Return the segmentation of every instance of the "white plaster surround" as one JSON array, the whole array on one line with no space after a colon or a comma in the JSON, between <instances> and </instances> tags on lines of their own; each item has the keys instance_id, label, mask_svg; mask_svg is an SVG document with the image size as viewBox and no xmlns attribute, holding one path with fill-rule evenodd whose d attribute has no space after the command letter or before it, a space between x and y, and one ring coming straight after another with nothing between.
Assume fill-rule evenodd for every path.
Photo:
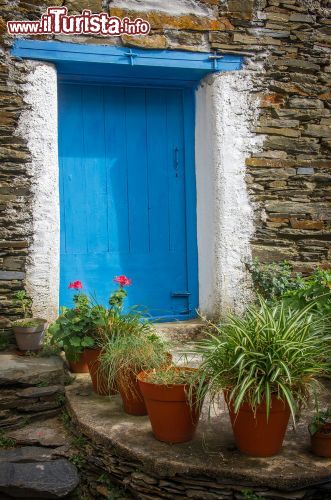
<instances>
[{"instance_id":1,"label":"white plaster surround","mask_svg":"<svg viewBox=\"0 0 331 500\"><path fill-rule=\"evenodd\" d=\"M197 225L199 265L199 303L202 314L209 316L221 316L230 311L240 313L251 299L252 295L250 277L245 264L251 261L250 240L254 232L253 209L249 201L245 176L245 159L254 151L259 150L264 138L258 137L250 131L258 113L258 101L252 91L254 87L251 76L248 71L242 71L219 73L205 78L196 93L196 172L197 194Z\"/></svg>"},{"instance_id":2,"label":"white plaster surround","mask_svg":"<svg viewBox=\"0 0 331 500\"><path fill-rule=\"evenodd\" d=\"M223 315L230 310L241 312L251 297L251 282L244 263L251 261L250 239L254 231L252 206L249 201L245 179L245 160L252 151L256 151L263 139L255 136L250 129L258 113L258 103L252 92L253 84L248 70L210 75L202 81L196 93L196 174L197 196L197 226L199 265L199 301L202 314L210 316ZM58 172L57 75L54 65L27 61L26 66L30 71L24 88L25 98L31 109L22 113L17 133L27 140L32 159L29 166L32 179L33 239L28 262L26 279L27 289L33 299L33 315L53 320L58 314L60 255L60 228Z\"/></svg>"},{"instance_id":3,"label":"white plaster surround","mask_svg":"<svg viewBox=\"0 0 331 500\"><path fill-rule=\"evenodd\" d=\"M32 225L33 237L26 272L26 284L27 290L33 300L33 313L35 317L41 317L50 320L56 318L58 314L60 231L58 174L58 137L57 114L57 75L55 67L51 64L28 61L25 68L29 70L26 83L23 88L25 101L30 109L23 112L20 117L17 134L25 139L31 154L29 169L32 181Z\"/></svg>"}]
</instances>

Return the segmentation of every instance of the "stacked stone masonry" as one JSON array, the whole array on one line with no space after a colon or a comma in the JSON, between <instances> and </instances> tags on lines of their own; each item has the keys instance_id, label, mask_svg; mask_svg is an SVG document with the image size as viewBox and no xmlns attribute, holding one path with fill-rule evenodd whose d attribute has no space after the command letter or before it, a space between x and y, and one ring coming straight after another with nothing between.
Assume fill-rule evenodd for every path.
<instances>
[{"instance_id":1,"label":"stacked stone masonry","mask_svg":"<svg viewBox=\"0 0 331 500\"><path fill-rule=\"evenodd\" d=\"M258 256L262 261L289 260L299 272L308 273L317 266L330 267L331 254L330 243L330 162L328 158L330 143L330 87L331 65L330 61L331 25L329 4L328 0L202 0L174 2L126 2L122 0L0 0L1 65L0 70L0 158L1 162L0 209L1 239L0 246L0 288L1 316L11 319L18 317L18 311L12 301L14 292L24 286L30 246L33 240L31 202L33 181L29 167L30 153L24 138L15 133L20 115L28 107L22 90L27 74L27 63L10 57L9 53L13 39L6 34L6 21L11 19L38 19L48 5L66 5L71 13L81 12L84 7L96 12L103 10L119 16L142 17L148 19L153 27L148 37L119 37L111 38L80 36L73 37L57 36L56 40L80 43L110 44L159 49L178 49L190 51L211 51L244 55L245 69L250 71L256 82L254 92L260 99L260 114L258 122L251 124L252 132L264 138L262 150L246 159L246 180L255 214L255 234L251 243L253 256ZM0 328L7 326L6 320L2 318Z\"/></svg>"}]
</instances>

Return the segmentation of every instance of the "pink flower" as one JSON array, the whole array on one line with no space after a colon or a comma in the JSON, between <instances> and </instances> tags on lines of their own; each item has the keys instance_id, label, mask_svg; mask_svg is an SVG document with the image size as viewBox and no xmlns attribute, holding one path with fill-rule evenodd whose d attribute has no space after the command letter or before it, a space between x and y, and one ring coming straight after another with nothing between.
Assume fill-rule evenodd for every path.
<instances>
[{"instance_id":1,"label":"pink flower","mask_svg":"<svg viewBox=\"0 0 331 500\"><path fill-rule=\"evenodd\" d=\"M82 289L83 287L82 283L80 282L82 281L76 280L78 281L70 282L68 288L71 289L76 289L74 290Z\"/></svg>"},{"instance_id":2,"label":"pink flower","mask_svg":"<svg viewBox=\"0 0 331 500\"><path fill-rule=\"evenodd\" d=\"M119 275L121 276L116 276L113 281L117 283L122 287L126 286L130 286L132 282L132 280L128 278L124 275Z\"/></svg>"}]
</instances>

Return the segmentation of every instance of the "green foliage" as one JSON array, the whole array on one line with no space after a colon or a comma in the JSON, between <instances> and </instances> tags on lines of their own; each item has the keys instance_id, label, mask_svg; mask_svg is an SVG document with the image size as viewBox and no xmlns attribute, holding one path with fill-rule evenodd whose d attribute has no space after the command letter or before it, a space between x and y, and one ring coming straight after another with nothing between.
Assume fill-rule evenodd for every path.
<instances>
[{"instance_id":1,"label":"green foliage","mask_svg":"<svg viewBox=\"0 0 331 500\"><path fill-rule=\"evenodd\" d=\"M314 435L321 427L327 423L331 423L331 407L324 411L317 411L310 424L309 425L309 431L311 435Z\"/></svg>"},{"instance_id":2,"label":"green foliage","mask_svg":"<svg viewBox=\"0 0 331 500\"><path fill-rule=\"evenodd\" d=\"M86 446L88 442L85 436L81 435L79 435L73 437L71 443L72 441L72 445L78 448L83 448Z\"/></svg>"},{"instance_id":3,"label":"green foliage","mask_svg":"<svg viewBox=\"0 0 331 500\"><path fill-rule=\"evenodd\" d=\"M3 331L5 330L0 330L0 351L3 350L5 350L9 345L9 341L8 334Z\"/></svg>"},{"instance_id":4,"label":"green foliage","mask_svg":"<svg viewBox=\"0 0 331 500\"><path fill-rule=\"evenodd\" d=\"M318 383L317 378L323 376L331 376L331 364L327 358L331 356L331 342L330 327L323 320L312 313L313 302L300 310L291 310L282 300L271 307L263 298L259 296L259 305L250 307L242 318L231 314L225 322L214 326L214 333L210 333L207 339L199 342L195 352L203 357L199 372L199 385L198 392L200 401L210 391L212 401L223 390L229 391L229 399L233 402L236 413L243 402L248 402L254 410L262 401L266 402L267 416L270 411L271 396L276 395L283 400L288 402L294 423L297 410L308 400L311 392L315 391Z\"/></svg>"},{"instance_id":5,"label":"green foliage","mask_svg":"<svg viewBox=\"0 0 331 500\"><path fill-rule=\"evenodd\" d=\"M63 424L67 429L70 429L71 425L71 418L69 414L65 411L63 411L60 417Z\"/></svg>"},{"instance_id":6,"label":"green foliage","mask_svg":"<svg viewBox=\"0 0 331 500\"><path fill-rule=\"evenodd\" d=\"M116 291L112 293L109 300L109 304L111 308L114 308L120 310L118 311L122 311L124 301L127 296L127 292L126 291L123 287L119 287Z\"/></svg>"},{"instance_id":7,"label":"green foliage","mask_svg":"<svg viewBox=\"0 0 331 500\"><path fill-rule=\"evenodd\" d=\"M257 495L251 490L250 490L244 489L246 490L242 490L241 492L243 496L243 500L265 500L265 497L259 496L261 495Z\"/></svg>"},{"instance_id":8,"label":"green foliage","mask_svg":"<svg viewBox=\"0 0 331 500\"><path fill-rule=\"evenodd\" d=\"M16 445L16 441L13 439L5 436L5 433L2 431L0 431L0 448L6 449L7 448L11 448L15 446Z\"/></svg>"},{"instance_id":9,"label":"green foliage","mask_svg":"<svg viewBox=\"0 0 331 500\"><path fill-rule=\"evenodd\" d=\"M24 318L27 318L32 304L32 300L30 296L28 296L24 289L19 291L14 294L14 304L21 308Z\"/></svg>"},{"instance_id":10,"label":"green foliage","mask_svg":"<svg viewBox=\"0 0 331 500\"><path fill-rule=\"evenodd\" d=\"M37 384L35 385L38 387L48 387L50 385L49 382L45 381L42 381Z\"/></svg>"},{"instance_id":11,"label":"green foliage","mask_svg":"<svg viewBox=\"0 0 331 500\"><path fill-rule=\"evenodd\" d=\"M313 274L308 277L299 279L299 287L293 290L288 290L284 295L289 305L294 308L301 308L314 300L314 309L319 313L323 315L331 315L331 269L327 270L317 269Z\"/></svg>"},{"instance_id":12,"label":"green foliage","mask_svg":"<svg viewBox=\"0 0 331 500\"><path fill-rule=\"evenodd\" d=\"M149 370L164 365L166 358L166 344L162 342L156 334L151 323L141 317L139 313L131 311L129 314L115 314L109 321L108 328L112 335L105 335L101 359L102 369L108 377L109 385L113 386L121 377L121 381L123 388L127 383L130 387L130 378L143 370Z\"/></svg>"},{"instance_id":13,"label":"green foliage","mask_svg":"<svg viewBox=\"0 0 331 500\"><path fill-rule=\"evenodd\" d=\"M275 263L269 263L263 264L256 258L251 265L250 269L253 282L256 291L266 299L272 301L281 297L288 291L295 290L301 287L300 275L293 276L292 266L286 261Z\"/></svg>"},{"instance_id":14,"label":"green foliage","mask_svg":"<svg viewBox=\"0 0 331 500\"><path fill-rule=\"evenodd\" d=\"M63 308L61 314L55 322L50 326L48 330L53 339L53 343L64 349L68 359L72 361L76 361L85 348L89 348L93 347L97 344L99 335L99 330L106 326L107 322L107 312L105 308L101 306L93 304L91 300L84 294L76 294L73 299L74 303L74 308Z\"/></svg>"},{"instance_id":15,"label":"green foliage","mask_svg":"<svg viewBox=\"0 0 331 500\"><path fill-rule=\"evenodd\" d=\"M13 327L14 326L26 328L34 328L40 326L40 325L45 322L43 320L35 319L19 319L14 321L11 323Z\"/></svg>"},{"instance_id":16,"label":"green foliage","mask_svg":"<svg viewBox=\"0 0 331 500\"><path fill-rule=\"evenodd\" d=\"M76 454L69 457L69 461L74 465L76 466L78 470L82 469L86 462L86 460L84 456L80 454Z\"/></svg>"}]
</instances>

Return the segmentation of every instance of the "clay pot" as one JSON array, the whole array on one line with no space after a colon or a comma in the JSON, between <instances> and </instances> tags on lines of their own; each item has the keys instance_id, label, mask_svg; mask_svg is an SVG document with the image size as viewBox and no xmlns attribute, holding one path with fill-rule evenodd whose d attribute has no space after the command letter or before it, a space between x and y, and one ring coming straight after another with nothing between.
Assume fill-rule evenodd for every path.
<instances>
[{"instance_id":1,"label":"clay pot","mask_svg":"<svg viewBox=\"0 0 331 500\"><path fill-rule=\"evenodd\" d=\"M241 405L237 414L234 411L232 403L228 401L227 394L224 395L228 406L231 422L237 447L243 453L251 456L260 457L265 457L277 454L281 449L290 416L290 410L287 403L279 399L274 395L271 396L271 406L268 421L267 419L265 402L258 405L255 412L247 402Z\"/></svg>"},{"instance_id":2,"label":"clay pot","mask_svg":"<svg viewBox=\"0 0 331 500\"><path fill-rule=\"evenodd\" d=\"M48 321L44 319L34 318L30 321L39 321L37 326L28 327L16 325L12 327L15 337L17 345L20 351L38 351L41 347L47 322Z\"/></svg>"},{"instance_id":3,"label":"clay pot","mask_svg":"<svg viewBox=\"0 0 331 500\"><path fill-rule=\"evenodd\" d=\"M74 361L68 360L69 367L71 372L74 373L89 373L89 369L87 363L85 359L84 353L81 353L77 359L78 360Z\"/></svg>"},{"instance_id":4,"label":"clay pot","mask_svg":"<svg viewBox=\"0 0 331 500\"><path fill-rule=\"evenodd\" d=\"M166 385L150 383L145 380L149 372L141 372L138 376L139 385L145 401L154 436L161 441L169 443L181 443L189 441L193 438L197 427L200 415L200 409L196 406L192 406L189 404L187 392L189 387L185 384L170 384Z\"/></svg>"},{"instance_id":5,"label":"clay pot","mask_svg":"<svg viewBox=\"0 0 331 500\"><path fill-rule=\"evenodd\" d=\"M321 457L331 458L331 423L323 424L315 434L311 435L311 448L314 454Z\"/></svg>"},{"instance_id":6,"label":"clay pot","mask_svg":"<svg viewBox=\"0 0 331 500\"><path fill-rule=\"evenodd\" d=\"M107 378L103 372L100 361L101 349L97 348L95 349L86 349L84 352L84 359L88 366L88 368L91 378L94 391L96 394L104 396L112 395L116 394L116 389L109 386Z\"/></svg>"},{"instance_id":7,"label":"clay pot","mask_svg":"<svg viewBox=\"0 0 331 500\"><path fill-rule=\"evenodd\" d=\"M128 414L132 415L139 416L147 415L147 411L143 396L140 389L137 379L137 375L131 374L124 378L119 374L117 381L117 386L122 399L124 411Z\"/></svg>"},{"instance_id":8,"label":"clay pot","mask_svg":"<svg viewBox=\"0 0 331 500\"><path fill-rule=\"evenodd\" d=\"M144 399L140 389L140 386L137 379L137 375L131 374L124 377L119 373L117 380L117 384L118 390L122 398L123 405L124 411L128 414L132 415L139 416L147 415L147 410ZM171 366L173 357L171 353L166 353L165 358L165 362L162 367Z\"/></svg>"}]
</instances>

